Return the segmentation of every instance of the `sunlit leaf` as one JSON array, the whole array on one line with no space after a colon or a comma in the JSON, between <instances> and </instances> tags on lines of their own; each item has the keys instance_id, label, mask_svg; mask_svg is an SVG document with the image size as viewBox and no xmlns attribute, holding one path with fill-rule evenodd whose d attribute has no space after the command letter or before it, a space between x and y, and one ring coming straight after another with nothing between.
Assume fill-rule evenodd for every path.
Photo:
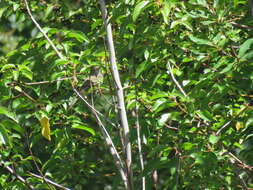
<instances>
[{"instance_id":1,"label":"sunlit leaf","mask_svg":"<svg viewBox=\"0 0 253 190\"><path fill-rule=\"evenodd\" d=\"M189 142L185 142L184 144L183 142L182 148L185 150L190 150L194 148L195 144Z\"/></svg>"},{"instance_id":2,"label":"sunlit leaf","mask_svg":"<svg viewBox=\"0 0 253 190\"><path fill-rule=\"evenodd\" d=\"M0 114L2 114L12 119L17 122L17 120L15 114L9 111L6 107L0 106Z\"/></svg>"},{"instance_id":3,"label":"sunlit leaf","mask_svg":"<svg viewBox=\"0 0 253 190\"><path fill-rule=\"evenodd\" d=\"M150 2L148 1L142 1L140 2L135 6L132 16L134 22L135 22L140 14L148 4Z\"/></svg>"},{"instance_id":4,"label":"sunlit leaf","mask_svg":"<svg viewBox=\"0 0 253 190\"><path fill-rule=\"evenodd\" d=\"M51 141L50 128L49 120L48 118L44 116L44 118L43 116L40 120L40 122L42 129L41 127L41 132L42 136L44 136L47 140Z\"/></svg>"},{"instance_id":5,"label":"sunlit leaf","mask_svg":"<svg viewBox=\"0 0 253 190\"><path fill-rule=\"evenodd\" d=\"M251 39L246 40L240 47L238 55L241 59L242 58L246 55L247 51L251 49L252 47L253 41L252 37Z\"/></svg>"},{"instance_id":6,"label":"sunlit leaf","mask_svg":"<svg viewBox=\"0 0 253 190\"><path fill-rule=\"evenodd\" d=\"M66 33L66 37L70 38L74 38L80 42L89 42L89 40L87 36L83 33L80 31L69 31L67 32Z\"/></svg>"},{"instance_id":7,"label":"sunlit leaf","mask_svg":"<svg viewBox=\"0 0 253 190\"><path fill-rule=\"evenodd\" d=\"M213 119L213 118L210 112L206 110L199 110L195 113L197 113L199 117L200 117L204 120L208 121L212 121Z\"/></svg>"},{"instance_id":8,"label":"sunlit leaf","mask_svg":"<svg viewBox=\"0 0 253 190\"><path fill-rule=\"evenodd\" d=\"M211 144L215 144L219 141L219 137L214 135L210 135L209 137L209 141Z\"/></svg>"},{"instance_id":9,"label":"sunlit leaf","mask_svg":"<svg viewBox=\"0 0 253 190\"><path fill-rule=\"evenodd\" d=\"M210 42L207 40L196 37L192 35L190 35L189 38L195 43L201 45L210 45Z\"/></svg>"},{"instance_id":10,"label":"sunlit leaf","mask_svg":"<svg viewBox=\"0 0 253 190\"><path fill-rule=\"evenodd\" d=\"M237 131L238 131L245 126L242 124L244 123L238 122L237 121L235 127Z\"/></svg>"},{"instance_id":11,"label":"sunlit leaf","mask_svg":"<svg viewBox=\"0 0 253 190\"><path fill-rule=\"evenodd\" d=\"M79 124L74 124L73 123L72 128L84 130L88 132L94 136L96 134L94 130L95 129L93 129L90 127Z\"/></svg>"}]
</instances>

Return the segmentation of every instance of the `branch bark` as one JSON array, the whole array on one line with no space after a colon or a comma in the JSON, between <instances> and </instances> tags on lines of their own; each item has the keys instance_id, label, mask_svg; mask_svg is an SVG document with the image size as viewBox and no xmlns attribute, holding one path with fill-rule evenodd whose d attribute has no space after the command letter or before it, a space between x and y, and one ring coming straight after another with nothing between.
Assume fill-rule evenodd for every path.
<instances>
[{"instance_id":1,"label":"branch bark","mask_svg":"<svg viewBox=\"0 0 253 190\"><path fill-rule=\"evenodd\" d=\"M128 185L127 189L133 189L132 172L132 157L131 144L129 139L130 133L128 123L124 100L124 94L122 86L120 79L119 73L116 62L115 50L114 45L111 25L109 21L106 5L104 0L99 0L103 20L105 28L107 35L107 44L109 52L110 62L110 66L115 85L117 93L118 105L118 109L120 116L121 123L123 131L124 139L124 146L126 157L126 162L128 178Z\"/></svg>"}]
</instances>

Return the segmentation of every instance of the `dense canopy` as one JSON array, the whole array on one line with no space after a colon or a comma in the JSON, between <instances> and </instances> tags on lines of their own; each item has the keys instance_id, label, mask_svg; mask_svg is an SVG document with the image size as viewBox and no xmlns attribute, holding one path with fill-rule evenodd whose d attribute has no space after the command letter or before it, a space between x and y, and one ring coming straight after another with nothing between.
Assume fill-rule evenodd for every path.
<instances>
[{"instance_id":1,"label":"dense canopy","mask_svg":"<svg viewBox=\"0 0 253 190\"><path fill-rule=\"evenodd\" d=\"M112 189L143 190L201 190L205 189L216 190L221 189L236 190L253 188L253 73L253 24L251 0L107 0L104 7L104 0L0 0L0 189L37 189L108 190Z\"/></svg>"}]
</instances>

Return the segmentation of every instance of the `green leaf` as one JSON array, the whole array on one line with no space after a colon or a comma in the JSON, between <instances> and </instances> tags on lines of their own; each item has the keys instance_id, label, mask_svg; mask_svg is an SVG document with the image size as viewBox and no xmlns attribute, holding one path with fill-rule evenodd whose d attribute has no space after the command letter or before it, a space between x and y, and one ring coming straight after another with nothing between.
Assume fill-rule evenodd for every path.
<instances>
[{"instance_id":1,"label":"green leaf","mask_svg":"<svg viewBox=\"0 0 253 190\"><path fill-rule=\"evenodd\" d=\"M8 130L4 127L6 126L3 126L0 122L0 143L5 145L9 145L12 146L11 139L8 133Z\"/></svg>"},{"instance_id":2,"label":"green leaf","mask_svg":"<svg viewBox=\"0 0 253 190\"><path fill-rule=\"evenodd\" d=\"M206 110L199 110L196 112L198 116L204 120L208 121L212 121L213 119L213 118L210 112Z\"/></svg>"},{"instance_id":3,"label":"green leaf","mask_svg":"<svg viewBox=\"0 0 253 190\"><path fill-rule=\"evenodd\" d=\"M234 65L235 64L231 63L227 65L220 73L222 74L223 73L227 73L225 72L231 71Z\"/></svg>"},{"instance_id":4,"label":"green leaf","mask_svg":"<svg viewBox=\"0 0 253 190\"><path fill-rule=\"evenodd\" d=\"M19 70L21 75L22 75L30 80L34 79L33 78L33 73L30 69L30 68L24 65L19 65Z\"/></svg>"},{"instance_id":5,"label":"green leaf","mask_svg":"<svg viewBox=\"0 0 253 190\"><path fill-rule=\"evenodd\" d=\"M9 111L6 107L0 106L0 114L2 114L12 119L17 122L16 117L15 119L15 114Z\"/></svg>"},{"instance_id":6,"label":"green leaf","mask_svg":"<svg viewBox=\"0 0 253 190\"><path fill-rule=\"evenodd\" d=\"M197 0L198 4L204 6L205 7L209 5L207 3L206 0Z\"/></svg>"},{"instance_id":7,"label":"green leaf","mask_svg":"<svg viewBox=\"0 0 253 190\"><path fill-rule=\"evenodd\" d=\"M246 127L251 126L253 123L253 118L249 118L246 123Z\"/></svg>"},{"instance_id":8,"label":"green leaf","mask_svg":"<svg viewBox=\"0 0 253 190\"><path fill-rule=\"evenodd\" d=\"M7 119L9 120L5 120L1 122L6 128L10 130L13 129L21 134L25 134L23 133L25 132L23 128L15 122L11 120Z\"/></svg>"},{"instance_id":9,"label":"green leaf","mask_svg":"<svg viewBox=\"0 0 253 190\"><path fill-rule=\"evenodd\" d=\"M88 132L94 136L95 136L96 132L94 131L95 130L90 127L79 124L74 124L73 123L72 128L84 130Z\"/></svg>"},{"instance_id":10,"label":"green leaf","mask_svg":"<svg viewBox=\"0 0 253 190\"><path fill-rule=\"evenodd\" d=\"M173 3L172 5L172 2L168 1L164 1L163 3L163 7L161 11L161 14L162 12L164 22L167 24L169 23L169 17L170 11L172 7Z\"/></svg>"},{"instance_id":11,"label":"green leaf","mask_svg":"<svg viewBox=\"0 0 253 190\"><path fill-rule=\"evenodd\" d=\"M171 26L171 29L175 28L177 25L181 25L185 26L188 30L193 31L192 27L190 23L184 20L177 20L172 22L170 28Z\"/></svg>"},{"instance_id":12,"label":"green leaf","mask_svg":"<svg viewBox=\"0 0 253 190\"><path fill-rule=\"evenodd\" d=\"M192 41L197 44L202 45L210 45L210 42L207 40L196 37L192 35L189 36L189 37L191 41Z\"/></svg>"},{"instance_id":13,"label":"green leaf","mask_svg":"<svg viewBox=\"0 0 253 190\"><path fill-rule=\"evenodd\" d=\"M135 76L138 77L145 69L146 71L146 69L148 66L148 62L146 61L144 62L139 65L138 66L136 70Z\"/></svg>"},{"instance_id":14,"label":"green leaf","mask_svg":"<svg viewBox=\"0 0 253 190\"><path fill-rule=\"evenodd\" d=\"M159 99L155 102L155 103L152 108L152 110L156 111L159 107L160 106L163 104L164 104L168 101L167 100L166 98L161 98Z\"/></svg>"},{"instance_id":15,"label":"green leaf","mask_svg":"<svg viewBox=\"0 0 253 190\"><path fill-rule=\"evenodd\" d=\"M219 137L218 137L214 135L210 135L209 137L209 141L211 144L215 144L219 141Z\"/></svg>"},{"instance_id":16,"label":"green leaf","mask_svg":"<svg viewBox=\"0 0 253 190\"><path fill-rule=\"evenodd\" d=\"M132 17L134 22L135 22L140 14L148 4L150 2L148 1L142 1L136 5L133 12Z\"/></svg>"},{"instance_id":17,"label":"green leaf","mask_svg":"<svg viewBox=\"0 0 253 190\"><path fill-rule=\"evenodd\" d=\"M188 150L188 151L193 149L195 145L195 144L188 142L184 142L186 143L183 143L182 147L184 150Z\"/></svg>"},{"instance_id":18,"label":"green leaf","mask_svg":"<svg viewBox=\"0 0 253 190\"><path fill-rule=\"evenodd\" d=\"M79 31L67 31L65 35L66 35L67 38L74 38L80 42L89 42L89 39L88 38L83 32Z\"/></svg>"},{"instance_id":19,"label":"green leaf","mask_svg":"<svg viewBox=\"0 0 253 190\"><path fill-rule=\"evenodd\" d=\"M238 55L239 58L243 58L246 54L247 51L251 49L253 42L253 38L246 40L240 47Z\"/></svg>"},{"instance_id":20,"label":"green leaf","mask_svg":"<svg viewBox=\"0 0 253 190\"><path fill-rule=\"evenodd\" d=\"M4 64L6 65L2 66L1 71L4 71L10 69L16 68L17 67L13 64Z\"/></svg>"}]
</instances>

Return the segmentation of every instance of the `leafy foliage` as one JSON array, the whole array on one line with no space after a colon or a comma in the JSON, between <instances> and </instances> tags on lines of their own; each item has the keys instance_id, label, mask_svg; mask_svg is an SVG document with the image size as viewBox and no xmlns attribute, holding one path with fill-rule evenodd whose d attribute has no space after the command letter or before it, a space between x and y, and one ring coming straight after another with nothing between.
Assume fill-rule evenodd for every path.
<instances>
[{"instance_id":1,"label":"leafy foliage","mask_svg":"<svg viewBox=\"0 0 253 190\"><path fill-rule=\"evenodd\" d=\"M191 0L187 1L171 0L140 1L134 0L109 1L108 6L121 78L124 85L127 112L129 119L131 142L133 146L133 164L135 188L140 189L142 175L147 178L147 189L197 189L239 189L253 188L252 175L253 162L252 137L252 78L252 32L253 24L248 12L247 2L235 0ZM67 59L59 59L49 43L33 24L22 1L4 0L0 2L0 57L0 150L1 154L0 185L1 189L26 189L27 185L17 180L15 176L6 170L7 165L36 189L53 189L54 187L35 177L29 173L41 174L60 184L75 190L90 188L95 189L123 189L122 182L97 125L96 120L89 108L73 93L73 85L92 102L98 111L104 115L103 121L118 150L122 155L120 133L117 127L119 122L118 114L115 107L115 90L109 67L104 28L97 1L88 0L64 1L28 1L34 16L40 22L43 29ZM138 109L145 166L144 172L140 169L137 144L136 119L136 105ZM154 170L158 175L158 181L153 179ZM178 85L186 92L185 96Z\"/></svg>"}]
</instances>

